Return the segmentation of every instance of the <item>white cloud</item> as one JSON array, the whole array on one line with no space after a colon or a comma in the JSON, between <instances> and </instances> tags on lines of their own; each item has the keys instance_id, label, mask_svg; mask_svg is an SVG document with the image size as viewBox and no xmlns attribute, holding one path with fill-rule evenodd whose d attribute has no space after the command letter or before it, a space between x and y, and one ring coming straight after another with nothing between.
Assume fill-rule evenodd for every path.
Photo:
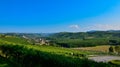
<instances>
[{"instance_id":1,"label":"white cloud","mask_svg":"<svg viewBox=\"0 0 120 67\"><path fill-rule=\"evenodd\" d=\"M79 29L80 28L79 25L71 25L68 27L75 29Z\"/></svg>"}]
</instances>

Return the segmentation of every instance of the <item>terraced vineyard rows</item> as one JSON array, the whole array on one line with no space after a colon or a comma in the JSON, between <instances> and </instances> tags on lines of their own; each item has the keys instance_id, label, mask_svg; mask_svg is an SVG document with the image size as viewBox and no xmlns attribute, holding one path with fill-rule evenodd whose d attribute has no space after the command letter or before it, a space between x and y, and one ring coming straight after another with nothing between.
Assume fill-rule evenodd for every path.
<instances>
[{"instance_id":1,"label":"terraced vineyard rows","mask_svg":"<svg viewBox=\"0 0 120 67\"><path fill-rule=\"evenodd\" d=\"M103 66L110 67L111 65L103 63L99 63L92 61L86 59L86 55L90 53L85 52L87 53L83 52L79 52L74 50L63 48L54 47L50 46L42 46L26 45L17 45L17 44L5 41L2 41L1 39L0 44L0 50L3 52L1 53L5 55L3 56L4 55L0 55L12 62L15 66L20 67L50 67L48 66L53 67L68 67L66 66L73 67L81 67L79 66L86 67L92 67L101 66L99 67Z\"/></svg>"}]
</instances>

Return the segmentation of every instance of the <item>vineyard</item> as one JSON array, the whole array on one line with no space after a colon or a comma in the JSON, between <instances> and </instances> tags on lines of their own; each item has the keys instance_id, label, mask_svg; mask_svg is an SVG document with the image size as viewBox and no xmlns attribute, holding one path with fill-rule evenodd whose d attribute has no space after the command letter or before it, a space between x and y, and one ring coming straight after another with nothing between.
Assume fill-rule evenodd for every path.
<instances>
[{"instance_id":1,"label":"vineyard","mask_svg":"<svg viewBox=\"0 0 120 67\"><path fill-rule=\"evenodd\" d=\"M110 67L114 66L108 63L96 62L88 59L88 56L91 55L99 55L104 54L104 55L108 53L102 52L98 52L79 50L68 48L58 47L43 45L42 46L38 45L30 45L25 39L21 39L16 37L9 37L11 38L5 37L5 38L1 38L0 41L0 54L1 58L3 58L4 63L3 65L1 61L1 63L2 67L15 67L13 66L18 67L50 67L48 66L53 67L68 67L66 66L73 67L100 67L104 66L102 67Z\"/></svg>"},{"instance_id":2,"label":"vineyard","mask_svg":"<svg viewBox=\"0 0 120 67\"><path fill-rule=\"evenodd\" d=\"M48 66L53 67L68 67L66 66L73 67L94 67L98 66L100 67L104 66L108 67L112 66L110 64L102 63L98 63L87 59L87 55L91 54L91 53L86 51L86 52L74 50L66 48L57 47L47 46L39 46L33 45L17 44L9 41L1 40L0 41L0 45L1 57L2 57L10 63L16 67L50 67ZM94 52L93 54L95 54Z\"/></svg>"}]
</instances>

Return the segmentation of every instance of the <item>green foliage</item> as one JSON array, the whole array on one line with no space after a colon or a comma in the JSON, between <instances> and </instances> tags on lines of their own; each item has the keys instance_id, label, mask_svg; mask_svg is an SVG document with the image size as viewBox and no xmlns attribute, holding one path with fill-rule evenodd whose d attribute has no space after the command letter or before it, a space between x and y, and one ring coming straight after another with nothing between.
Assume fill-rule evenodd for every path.
<instances>
[{"instance_id":1,"label":"green foliage","mask_svg":"<svg viewBox=\"0 0 120 67\"><path fill-rule=\"evenodd\" d=\"M119 56L120 54L120 46L115 46L115 50L118 54Z\"/></svg>"},{"instance_id":2,"label":"green foliage","mask_svg":"<svg viewBox=\"0 0 120 67\"><path fill-rule=\"evenodd\" d=\"M112 45L119 45L119 42L116 40L109 40L109 44Z\"/></svg>"},{"instance_id":3,"label":"green foliage","mask_svg":"<svg viewBox=\"0 0 120 67\"><path fill-rule=\"evenodd\" d=\"M83 51L79 51L66 48L55 47L49 46L45 46L27 45L24 44L30 44L25 39L17 37L11 36L13 37L4 36L6 37L0 37L0 46L1 56L10 61L16 67L65 67L69 66L70 67L114 67L110 64L104 63L100 63L92 61L87 59L87 55L90 54L94 54L93 52ZM99 38L102 37L107 35L103 35L104 33L99 34L100 33L77 33L77 35L73 33L67 33L67 36L66 33L62 33L58 38L54 37L51 38L47 37L53 41L51 42L55 44L54 46L58 45L56 46L69 47L84 47L89 46L104 45L109 43L109 39L103 38ZM98 34L98 35L93 36L94 34ZM91 36L89 40L89 38L88 36ZM116 48L117 50L119 49L117 48ZM97 36L98 38L96 38ZM110 50L112 50L111 48ZM92 40L91 38L92 37Z\"/></svg>"},{"instance_id":4,"label":"green foliage","mask_svg":"<svg viewBox=\"0 0 120 67\"><path fill-rule=\"evenodd\" d=\"M106 45L119 45L120 43L120 37L118 37L118 34L120 34L120 32L116 33L115 32L101 31L97 31L93 32L82 32L74 33L68 32L64 32L52 34L52 35L48 37L48 39L52 40L56 45L64 47L69 47L67 48L72 47L89 47L93 46Z\"/></svg>"},{"instance_id":5,"label":"green foliage","mask_svg":"<svg viewBox=\"0 0 120 67\"><path fill-rule=\"evenodd\" d=\"M26 39L18 37L11 36L8 36L4 37L0 37L0 41L1 40L13 43L22 44L30 44Z\"/></svg>"},{"instance_id":6,"label":"green foliage","mask_svg":"<svg viewBox=\"0 0 120 67\"><path fill-rule=\"evenodd\" d=\"M36 39L42 38L50 41L50 45L53 46L58 46L70 48L71 47L89 47L93 46L108 45L119 45L120 43L120 32L110 31L91 31L87 32L75 32L77 33L69 32L63 32L50 34L46 34L30 33L26 34L28 33L8 33L2 34L2 38L1 36L0 39L10 42L21 44L33 44L34 46L35 42L34 39L38 38ZM25 40L27 39L21 38L19 38L23 36L23 35L29 38L29 41ZM7 37L10 36L12 37Z\"/></svg>"},{"instance_id":7,"label":"green foliage","mask_svg":"<svg viewBox=\"0 0 120 67\"><path fill-rule=\"evenodd\" d=\"M120 32L117 33L115 32L101 31L95 31L93 32L79 32L75 33L69 32L64 32L56 33L50 36L50 37L55 38L61 38L74 39L97 39L95 38L99 39L97 38L103 38L110 39L108 38L112 39L115 38L119 38L120 36L119 37Z\"/></svg>"},{"instance_id":8,"label":"green foliage","mask_svg":"<svg viewBox=\"0 0 120 67\"><path fill-rule=\"evenodd\" d=\"M1 55L0 58L0 67L13 67L12 63L11 63L3 57Z\"/></svg>"},{"instance_id":9,"label":"green foliage","mask_svg":"<svg viewBox=\"0 0 120 67\"><path fill-rule=\"evenodd\" d=\"M116 65L116 67L119 67L120 65L120 60L113 60L108 63L110 63L114 65Z\"/></svg>"},{"instance_id":10,"label":"green foliage","mask_svg":"<svg viewBox=\"0 0 120 67\"><path fill-rule=\"evenodd\" d=\"M86 40L74 39L58 39L54 40L55 43L60 46L65 47L87 47L90 46L88 47L93 46L104 45L108 44L108 40L106 39L90 39Z\"/></svg>"},{"instance_id":11,"label":"green foliage","mask_svg":"<svg viewBox=\"0 0 120 67\"><path fill-rule=\"evenodd\" d=\"M110 54L112 52L114 52L114 48L111 46L110 46L109 50Z\"/></svg>"},{"instance_id":12,"label":"green foliage","mask_svg":"<svg viewBox=\"0 0 120 67\"><path fill-rule=\"evenodd\" d=\"M70 50L63 48L52 47L42 46L41 47L29 45L21 45L5 44L0 44L0 50L1 50L3 54L5 54L7 59L8 59L12 62L13 62L15 66L20 67L68 67L66 66L73 67L111 67L111 65L103 63L99 63L85 59L83 55L85 54L78 54L74 53L70 54L68 53L72 51L73 50ZM80 57L83 57L81 60ZM71 56L72 55L74 56Z\"/></svg>"}]
</instances>

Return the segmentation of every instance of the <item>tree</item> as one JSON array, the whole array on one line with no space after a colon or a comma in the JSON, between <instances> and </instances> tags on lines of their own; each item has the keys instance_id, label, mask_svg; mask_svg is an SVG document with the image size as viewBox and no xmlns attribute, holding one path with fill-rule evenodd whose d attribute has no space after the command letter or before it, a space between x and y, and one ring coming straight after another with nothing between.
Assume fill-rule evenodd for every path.
<instances>
[{"instance_id":1,"label":"tree","mask_svg":"<svg viewBox=\"0 0 120 67\"><path fill-rule=\"evenodd\" d=\"M110 54L112 52L114 52L114 48L111 46L110 46L109 50Z\"/></svg>"},{"instance_id":2,"label":"tree","mask_svg":"<svg viewBox=\"0 0 120 67\"><path fill-rule=\"evenodd\" d=\"M112 45L118 45L118 41L116 40L109 40L109 44Z\"/></svg>"},{"instance_id":3,"label":"tree","mask_svg":"<svg viewBox=\"0 0 120 67\"><path fill-rule=\"evenodd\" d=\"M3 38L7 36L3 34L1 35L0 36L1 37Z\"/></svg>"},{"instance_id":4,"label":"tree","mask_svg":"<svg viewBox=\"0 0 120 67\"><path fill-rule=\"evenodd\" d=\"M115 46L115 50L118 54L119 56L120 54L120 46Z\"/></svg>"}]
</instances>

